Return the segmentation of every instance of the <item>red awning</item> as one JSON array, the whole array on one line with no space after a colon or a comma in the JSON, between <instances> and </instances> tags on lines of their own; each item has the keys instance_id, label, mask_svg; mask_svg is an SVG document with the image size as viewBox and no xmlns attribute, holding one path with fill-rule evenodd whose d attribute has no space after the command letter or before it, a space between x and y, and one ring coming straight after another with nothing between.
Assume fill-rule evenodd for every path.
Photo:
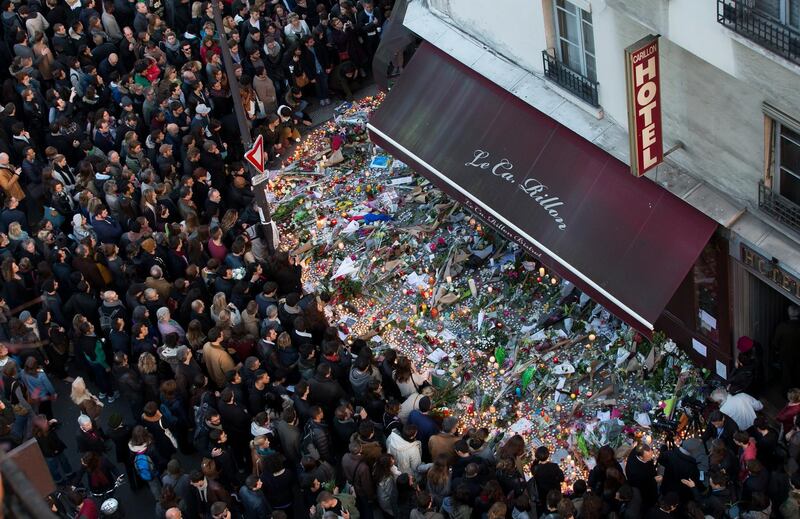
<instances>
[{"instance_id":1,"label":"red awning","mask_svg":"<svg viewBox=\"0 0 800 519\"><path fill-rule=\"evenodd\" d=\"M373 113L369 125L372 140L428 178L511 239L623 319L643 331L649 332L717 226L715 222L648 179L631 176L628 166L431 45L423 44L379 109Z\"/></svg>"}]
</instances>

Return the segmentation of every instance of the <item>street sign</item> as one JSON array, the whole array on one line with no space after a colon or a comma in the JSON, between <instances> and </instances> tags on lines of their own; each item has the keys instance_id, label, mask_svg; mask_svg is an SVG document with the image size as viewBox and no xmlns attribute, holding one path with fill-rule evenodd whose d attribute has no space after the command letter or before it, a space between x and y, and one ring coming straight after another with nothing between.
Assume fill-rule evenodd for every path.
<instances>
[{"instance_id":1,"label":"street sign","mask_svg":"<svg viewBox=\"0 0 800 519\"><path fill-rule=\"evenodd\" d=\"M263 135L258 135L253 145L245 154L245 159L260 173L264 174L264 165L265 159L263 147Z\"/></svg>"}]
</instances>

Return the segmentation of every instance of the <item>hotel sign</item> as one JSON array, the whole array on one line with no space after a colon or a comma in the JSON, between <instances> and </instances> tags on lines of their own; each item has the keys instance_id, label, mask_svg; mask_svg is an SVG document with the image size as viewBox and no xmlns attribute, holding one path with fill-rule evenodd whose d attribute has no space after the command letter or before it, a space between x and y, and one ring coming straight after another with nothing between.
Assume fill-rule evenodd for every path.
<instances>
[{"instance_id":1,"label":"hotel sign","mask_svg":"<svg viewBox=\"0 0 800 519\"><path fill-rule=\"evenodd\" d=\"M658 36L650 35L625 49L625 56L630 149L630 166L632 174L639 177L663 161L663 144L660 96L660 76Z\"/></svg>"},{"instance_id":2,"label":"hotel sign","mask_svg":"<svg viewBox=\"0 0 800 519\"><path fill-rule=\"evenodd\" d=\"M772 284L778 289L786 293L786 295L800 301L800 280L796 275L789 273L783 269L777 264L744 244L740 244L740 257L743 264L750 269Z\"/></svg>"}]
</instances>

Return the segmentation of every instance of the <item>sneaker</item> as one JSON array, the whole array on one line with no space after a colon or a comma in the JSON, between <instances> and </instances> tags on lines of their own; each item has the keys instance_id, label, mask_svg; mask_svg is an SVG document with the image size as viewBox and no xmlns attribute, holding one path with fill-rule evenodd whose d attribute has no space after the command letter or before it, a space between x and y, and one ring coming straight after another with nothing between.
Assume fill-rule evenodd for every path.
<instances>
[{"instance_id":1,"label":"sneaker","mask_svg":"<svg viewBox=\"0 0 800 519\"><path fill-rule=\"evenodd\" d=\"M120 398L120 395L118 391L114 391L114 392L110 397L109 395L108 402L109 404Z\"/></svg>"},{"instance_id":2,"label":"sneaker","mask_svg":"<svg viewBox=\"0 0 800 519\"><path fill-rule=\"evenodd\" d=\"M104 400L108 397L107 396L106 394L101 392L98 396L100 400Z\"/></svg>"}]
</instances>

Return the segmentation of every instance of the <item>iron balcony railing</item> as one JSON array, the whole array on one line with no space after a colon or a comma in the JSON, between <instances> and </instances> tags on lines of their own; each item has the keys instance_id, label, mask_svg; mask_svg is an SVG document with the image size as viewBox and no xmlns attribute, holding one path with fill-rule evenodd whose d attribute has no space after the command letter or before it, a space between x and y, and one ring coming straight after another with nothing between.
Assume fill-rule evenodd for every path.
<instances>
[{"instance_id":1,"label":"iron balcony railing","mask_svg":"<svg viewBox=\"0 0 800 519\"><path fill-rule=\"evenodd\" d=\"M595 107L599 107L598 96L598 82L591 80L568 67L549 54L547 50L542 51L544 74L547 79L551 80L588 103Z\"/></svg>"},{"instance_id":2,"label":"iron balcony railing","mask_svg":"<svg viewBox=\"0 0 800 519\"><path fill-rule=\"evenodd\" d=\"M797 30L754 8L753 0L717 0L717 21L724 26L760 45L780 56L795 63L800 65L800 31Z\"/></svg>"},{"instance_id":3,"label":"iron balcony railing","mask_svg":"<svg viewBox=\"0 0 800 519\"><path fill-rule=\"evenodd\" d=\"M800 206L776 192L766 185L762 180L759 184L759 208L766 213L778 221L800 232Z\"/></svg>"}]
</instances>

